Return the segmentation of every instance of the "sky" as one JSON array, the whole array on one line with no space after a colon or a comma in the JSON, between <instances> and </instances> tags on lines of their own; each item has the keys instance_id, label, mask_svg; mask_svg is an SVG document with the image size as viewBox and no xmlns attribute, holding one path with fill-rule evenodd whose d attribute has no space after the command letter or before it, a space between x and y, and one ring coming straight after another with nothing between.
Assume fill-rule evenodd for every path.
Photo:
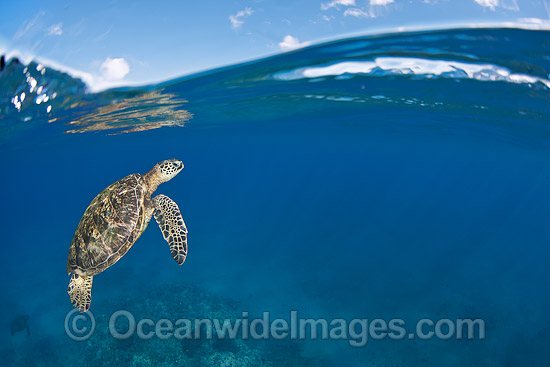
<instances>
[{"instance_id":1,"label":"sky","mask_svg":"<svg viewBox=\"0 0 550 367\"><path fill-rule=\"evenodd\" d=\"M47 1L4 1L0 7L0 53L20 57L25 63L33 59L82 78L94 91L112 86L145 84L163 81L197 72L290 51L313 44L345 37L408 29L441 28L463 25L515 23L527 24L534 27L550 28L550 0L242 0L169 0L147 1L141 0Z\"/></svg>"}]
</instances>

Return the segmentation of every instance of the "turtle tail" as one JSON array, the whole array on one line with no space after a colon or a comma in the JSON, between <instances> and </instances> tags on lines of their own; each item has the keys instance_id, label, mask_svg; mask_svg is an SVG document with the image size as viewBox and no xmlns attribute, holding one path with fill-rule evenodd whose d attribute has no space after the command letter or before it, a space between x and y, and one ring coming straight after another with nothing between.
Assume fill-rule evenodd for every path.
<instances>
[{"instance_id":1,"label":"turtle tail","mask_svg":"<svg viewBox=\"0 0 550 367\"><path fill-rule=\"evenodd\" d=\"M76 274L72 274L70 282L67 290L71 300L71 303L81 312L85 312L89 309L91 302L91 293L93 278L93 276L80 276Z\"/></svg>"}]
</instances>

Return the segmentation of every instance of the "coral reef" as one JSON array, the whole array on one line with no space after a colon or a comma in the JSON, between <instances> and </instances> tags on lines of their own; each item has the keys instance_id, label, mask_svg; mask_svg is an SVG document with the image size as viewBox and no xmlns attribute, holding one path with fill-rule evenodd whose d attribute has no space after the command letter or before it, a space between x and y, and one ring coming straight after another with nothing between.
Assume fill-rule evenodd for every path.
<instances>
[{"instance_id":1,"label":"coral reef","mask_svg":"<svg viewBox=\"0 0 550 367\"><path fill-rule=\"evenodd\" d=\"M35 340L0 354L0 365L25 366L77 366L90 367L99 365L108 366L130 366L134 367L151 366L169 367L174 366L258 367L277 366L322 366L321 361L302 357L300 342L268 340L261 341L224 338L217 337L215 330L201 326L200 338L171 338L161 339L155 336L145 340L134 335L125 340L116 339L109 332L109 320L113 312L123 310L130 311L137 321L146 318L156 321L165 318L174 322L178 319L216 319L233 321L241 316L242 308L233 300L221 298L195 286L187 284L180 284L130 292L127 288L123 295L103 303L101 308L104 312L98 311L99 307L95 308L96 331L88 341L76 342L66 337L61 338L39 337ZM122 318L116 322L116 329L123 334L128 328L128 319ZM148 333L154 331L154 327L147 329ZM214 337L206 337L210 331ZM191 335L198 331L193 329Z\"/></svg>"}]
</instances>

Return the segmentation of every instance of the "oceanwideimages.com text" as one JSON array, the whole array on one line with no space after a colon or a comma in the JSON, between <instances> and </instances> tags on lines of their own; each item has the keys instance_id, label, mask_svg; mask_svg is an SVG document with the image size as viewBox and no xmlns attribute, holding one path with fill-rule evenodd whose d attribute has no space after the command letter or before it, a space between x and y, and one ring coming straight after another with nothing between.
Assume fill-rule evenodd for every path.
<instances>
[{"instance_id":1,"label":"oceanwideimages.com text","mask_svg":"<svg viewBox=\"0 0 550 367\"><path fill-rule=\"evenodd\" d=\"M387 320L378 318L370 319L365 318L345 319L341 318L325 319L301 318L297 311L290 311L289 318L271 318L270 312L263 312L262 317L252 318L247 311L241 313L241 317L236 319L189 319L185 318L173 319L163 318L156 320L148 318L138 319L130 311L118 310L110 316L108 326L110 335L117 340L125 340L135 336L144 340L155 338L162 339L222 339L265 340L269 339L280 340L345 340L353 347L365 347L370 340L394 340L413 339L426 340L436 339L445 340L485 340L485 323L483 319L420 319L410 328L404 320L399 318ZM76 316L71 320L71 312L66 316L65 329L69 337L74 340L87 340L95 331L95 320L90 312Z\"/></svg>"}]
</instances>

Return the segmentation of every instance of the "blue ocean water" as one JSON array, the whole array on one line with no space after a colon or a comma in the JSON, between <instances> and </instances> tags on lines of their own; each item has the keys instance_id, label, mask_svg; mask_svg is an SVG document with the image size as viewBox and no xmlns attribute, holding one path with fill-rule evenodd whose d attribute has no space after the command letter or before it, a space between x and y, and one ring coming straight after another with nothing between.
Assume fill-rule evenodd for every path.
<instances>
[{"instance_id":1,"label":"blue ocean water","mask_svg":"<svg viewBox=\"0 0 550 367\"><path fill-rule=\"evenodd\" d=\"M360 37L336 41L272 57L188 76L156 85L88 93L82 81L35 63L24 65L9 59L0 76L0 190L3 194L1 219L0 288L0 365L13 366L89 366L101 364L131 366L547 366L550 337L550 225L550 36L550 32L515 29L457 29ZM82 343L70 339L63 324L72 307L67 292L66 254L77 225L88 204L104 187L131 173L145 173L158 162L172 157L183 160L186 169L156 190L178 202L189 231L189 255L183 267L176 266L154 220L125 257L94 279L91 309L97 321L95 334ZM118 309L155 320L203 317L236 319L248 312L251 320L266 311L274 318L288 319L292 310L307 319L404 319L409 332L420 319L483 319L486 338L466 340L370 338L366 346L354 347L345 340L221 340L140 339L118 340L109 333L108 319ZM23 331L9 335L17 315L28 315L29 336Z\"/></svg>"}]
</instances>

